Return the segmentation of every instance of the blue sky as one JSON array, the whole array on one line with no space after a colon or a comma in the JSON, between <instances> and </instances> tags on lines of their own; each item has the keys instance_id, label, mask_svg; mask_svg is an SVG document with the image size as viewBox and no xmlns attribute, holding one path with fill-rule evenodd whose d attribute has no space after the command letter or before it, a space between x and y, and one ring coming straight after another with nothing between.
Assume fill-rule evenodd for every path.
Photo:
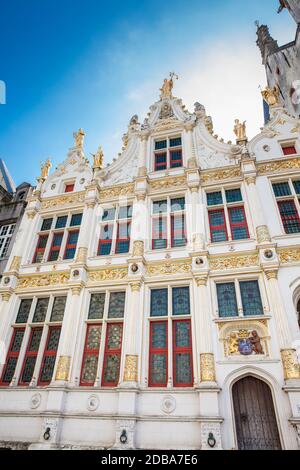
<instances>
[{"instance_id":1,"label":"blue sky","mask_svg":"<svg viewBox=\"0 0 300 470\"><path fill-rule=\"evenodd\" d=\"M281 44L294 39L295 25L286 11L277 16L278 0L209 0L172 0L115 1L105 2L101 0L11 0L1 5L0 29L1 53L0 80L5 81L7 89L7 103L0 106L0 157L4 159L16 183L20 184L24 180L34 184L39 172L40 162L51 156L54 167L63 160L73 143L72 132L82 126L87 133L85 148L87 157L101 144L104 149L106 162L110 162L122 148L121 139L133 114L138 113L142 122L150 105L158 99L160 85L170 71L175 71L181 77L174 87L174 94L182 99L191 111L196 100L202 102L214 119L216 132L227 140L233 139L233 118L239 117L248 121L249 138L254 136L262 124L262 107L258 86L266 83L259 52L256 47L255 20L269 24L273 35Z\"/></svg>"}]
</instances>

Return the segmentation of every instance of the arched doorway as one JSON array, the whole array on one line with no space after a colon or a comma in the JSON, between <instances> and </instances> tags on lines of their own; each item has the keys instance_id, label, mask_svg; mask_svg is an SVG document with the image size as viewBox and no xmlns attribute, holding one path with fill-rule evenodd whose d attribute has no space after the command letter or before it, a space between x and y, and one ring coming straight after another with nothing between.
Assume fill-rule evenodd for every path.
<instances>
[{"instance_id":1,"label":"arched doorway","mask_svg":"<svg viewBox=\"0 0 300 470\"><path fill-rule=\"evenodd\" d=\"M232 391L234 411L236 427L237 441L239 450L281 450L281 444L271 390L268 385L264 382L251 376L247 376L234 384Z\"/></svg>"}]
</instances>

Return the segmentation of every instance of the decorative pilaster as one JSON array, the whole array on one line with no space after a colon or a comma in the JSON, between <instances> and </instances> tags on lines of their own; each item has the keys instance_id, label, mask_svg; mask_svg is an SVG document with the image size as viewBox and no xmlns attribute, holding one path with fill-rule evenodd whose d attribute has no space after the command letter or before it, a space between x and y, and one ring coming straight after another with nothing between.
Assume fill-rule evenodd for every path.
<instances>
[{"instance_id":1,"label":"decorative pilaster","mask_svg":"<svg viewBox=\"0 0 300 470\"><path fill-rule=\"evenodd\" d=\"M96 189L92 187L91 189L93 197L94 198L86 201L86 202L82 220L81 228L78 241L78 245L77 254L75 262L81 264L86 264L90 239L93 233L91 229L93 224L93 220L94 210L96 203L94 191Z\"/></svg>"}]
</instances>

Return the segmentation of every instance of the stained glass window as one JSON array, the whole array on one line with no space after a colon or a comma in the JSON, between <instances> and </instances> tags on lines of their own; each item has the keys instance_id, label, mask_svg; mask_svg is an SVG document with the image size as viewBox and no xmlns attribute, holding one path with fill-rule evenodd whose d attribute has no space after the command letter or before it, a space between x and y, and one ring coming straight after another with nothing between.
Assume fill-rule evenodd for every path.
<instances>
[{"instance_id":1,"label":"stained glass window","mask_svg":"<svg viewBox=\"0 0 300 470\"><path fill-rule=\"evenodd\" d=\"M55 297L52 309L51 315L50 322L59 322L63 321L64 314L67 297L59 296L61 297Z\"/></svg>"},{"instance_id":2,"label":"stained glass window","mask_svg":"<svg viewBox=\"0 0 300 470\"><path fill-rule=\"evenodd\" d=\"M81 385L93 385L96 379L97 373L98 364L98 360L100 345L102 329L102 324L98 325L88 325L87 330L85 346L85 350L83 358L81 378Z\"/></svg>"},{"instance_id":3,"label":"stained glass window","mask_svg":"<svg viewBox=\"0 0 300 470\"><path fill-rule=\"evenodd\" d=\"M171 138L170 141L170 147L175 147L180 146L182 145L182 141L181 137L177 137L175 138Z\"/></svg>"},{"instance_id":4,"label":"stained glass window","mask_svg":"<svg viewBox=\"0 0 300 470\"><path fill-rule=\"evenodd\" d=\"M32 299L23 299L21 301L17 317L16 322L17 323L27 323L28 318L30 311L32 303Z\"/></svg>"},{"instance_id":5,"label":"stained glass window","mask_svg":"<svg viewBox=\"0 0 300 470\"><path fill-rule=\"evenodd\" d=\"M217 284L217 295L218 301L219 317L231 317L238 316L238 309L236 296L235 285L234 283L226 283L222 284Z\"/></svg>"},{"instance_id":6,"label":"stained glass window","mask_svg":"<svg viewBox=\"0 0 300 470\"><path fill-rule=\"evenodd\" d=\"M151 291L151 303L150 316L152 317L156 317L167 316L168 314L168 289L154 289L152 290Z\"/></svg>"},{"instance_id":7,"label":"stained glass window","mask_svg":"<svg viewBox=\"0 0 300 470\"><path fill-rule=\"evenodd\" d=\"M160 200L162 201L157 201L153 202L153 212L154 214L167 212L167 200Z\"/></svg>"},{"instance_id":8,"label":"stained glass window","mask_svg":"<svg viewBox=\"0 0 300 470\"><path fill-rule=\"evenodd\" d=\"M64 228L66 226L67 220L68 217L66 216L60 216L59 218L58 216L55 227L56 229L60 228Z\"/></svg>"},{"instance_id":9,"label":"stained glass window","mask_svg":"<svg viewBox=\"0 0 300 470\"><path fill-rule=\"evenodd\" d=\"M123 325L119 324L112 323L107 325L106 346L105 348L104 365L102 381L102 386L116 386L119 380L120 364L122 343Z\"/></svg>"},{"instance_id":10,"label":"stained glass window","mask_svg":"<svg viewBox=\"0 0 300 470\"><path fill-rule=\"evenodd\" d=\"M44 219L42 223L41 231L47 231L51 229L53 219L51 218L47 219Z\"/></svg>"},{"instance_id":11,"label":"stained glass window","mask_svg":"<svg viewBox=\"0 0 300 470\"><path fill-rule=\"evenodd\" d=\"M159 150L163 149L167 147L167 140L162 140L164 141L156 141L155 144L155 150Z\"/></svg>"},{"instance_id":12,"label":"stained glass window","mask_svg":"<svg viewBox=\"0 0 300 470\"><path fill-rule=\"evenodd\" d=\"M225 190L227 203L241 202L243 200L240 188L238 188L236 189Z\"/></svg>"},{"instance_id":13,"label":"stained glass window","mask_svg":"<svg viewBox=\"0 0 300 470\"><path fill-rule=\"evenodd\" d=\"M24 360L23 365L22 371L21 373L20 384L28 384L32 381L35 366L43 329L41 328L36 328L32 330L27 350Z\"/></svg>"},{"instance_id":14,"label":"stained glass window","mask_svg":"<svg viewBox=\"0 0 300 470\"><path fill-rule=\"evenodd\" d=\"M230 222L232 237L233 240L239 240L248 239L249 235L247 223L245 214L244 207L235 207L229 209L229 214Z\"/></svg>"},{"instance_id":15,"label":"stained glass window","mask_svg":"<svg viewBox=\"0 0 300 470\"><path fill-rule=\"evenodd\" d=\"M82 219L82 213L78 214L73 214L71 218L70 226L72 227L73 226L77 226L81 225Z\"/></svg>"},{"instance_id":16,"label":"stained glass window","mask_svg":"<svg viewBox=\"0 0 300 470\"><path fill-rule=\"evenodd\" d=\"M23 340L25 330L23 327L22 329L18 328L19 329L14 329L12 338L8 353L6 359L6 365L5 365L1 381L4 385L8 385L12 380L14 376L15 371L19 355Z\"/></svg>"},{"instance_id":17,"label":"stained glass window","mask_svg":"<svg viewBox=\"0 0 300 470\"><path fill-rule=\"evenodd\" d=\"M282 220L282 221L285 231L287 234L298 233L300 232L300 220L296 206L294 201L293 200L289 200L287 201L279 201L278 204Z\"/></svg>"},{"instance_id":18,"label":"stained glass window","mask_svg":"<svg viewBox=\"0 0 300 470\"><path fill-rule=\"evenodd\" d=\"M89 319L101 319L103 318L105 302L105 293L98 293L96 294L92 294L91 297L88 316Z\"/></svg>"},{"instance_id":19,"label":"stained glass window","mask_svg":"<svg viewBox=\"0 0 300 470\"><path fill-rule=\"evenodd\" d=\"M46 346L43 359L41 371L39 381L40 384L45 385L49 384L51 382L56 359L56 356L59 342L61 327L50 327Z\"/></svg>"},{"instance_id":20,"label":"stained glass window","mask_svg":"<svg viewBox=\"0 0 300 470\"><path fill-rule=\"evenodd\" d=\"M49 302L49 298L40 298L42 299L38 299L37 302L33 318L33 323L37 323L44 322L46 317Z\"/></svg>"},{"instance_id":21,"label":"stained glass window","mask_svg":"<svg viewBox=\"0 0 300 470\"><path fill-rule=\"evenodd\" d=\"M150 327L150 343L149 372L149 386L160 386L162 387L167 385L167 365L168 343L167 326L167 322L151 322Z\"/></svg>"},{"instance_id":22,"label":"stained glass window","mask_svg":"<svg viewBox=\"0 0 300 470\"><path fill-rule=\"evenodd\" d=\"M273 189L276 197L290 196L291 194L291 192L290 187L288 182L285 182L281 183L274 183L273 185Z\"/></svg>"},{"instance_id":23,"label":"stained glass window","mask_svg":"<svg viewBox=\"0 0 300 470\"><path fill-rule=\"evenodd\" d=\"M181 247L186 245L185 223L185 216L184 214L180 214L178 215L172 215L171 220L171 247Z\"/></svg>"},{"instance_id":24,"label":"stained glass window","mask_svg":"<svg viewBox=\"0 0 300 470\"><path fill-rule=\"evenodd\" d=\"M109 209L105 209L102 216L102 221L110 221L115 219L115 208L107 208Z\"/></svg>"},{"instance_id":25,"label":"stained glass window","mask_svg":"<svg viewBox=\"0 0 300 470\"><path fill-rule=\"evenodd\" d=\"M190 302L189 287L180 287L176 288L172 288L172 299L173 311L173 315L189 315L190 313Z\"/></svg>"},{"instance_id":26,"label":"stained glass window","mask_svg":"<svg viewBox=\"0 0 300 470\"><path fill-rule=\"evenodd\" d=\"M131 206L120 207L119 212L119 219L130 218L132 217L132 212L133 206L129 205Z\"/></svg>"},{"instance_id":27,"label":"stained glass window","mask_svg":"<svg viewBox=\"0 0 300 470\"><path fill-rule=\"evenodd\" d=\"M59 255L62 242L64 234L65 233L62 232L58 233L54 233L52 243L48 259L48 261L54 261L58 260Z\"/></svg>"},{"instance_id":28,"label":"stained glass window","mask_svg":"<svg viewBox=\"0 0 300 470\"><path fill-rule=\"evenodd\" d=\"M209 213L209 217L211 234L211 238L213 243L225 241L227 241L227 234L225 216L224 211L225 210L221 209L220 210L210 211Z\"/></svg>"},{"instance_id":29,"label":"stained glass window","mask_svg":"<svg viewBox=\"0 0 300 470\"><path fill-rule=\"evenodd\" d=\"M70 231L68 237L67 245L66 247L64 259L72 259L76 256L75 255L77 244L79 233L79 231Z\"/></svg>"},{"instance_id":30,"label":"stained glass window","mask_svg":"<svg viewBox=\"0 0 300 470\"><path fill-rule=\"evenodd\" d=\"M223 204L222 194L221 191L220 192L216 192L208 193L207 196L207 202L208 206L219 205Z\"/></svg>"},{"instance_id":31,"label":"stained glass window","mask_svg":"<svg viewBox=\"0 0 300 470\"><path fill-rule=\"evenodd\" d=\"M171 211L173 212L185 210L185 198L183 197L184 198L180 198L172 199L171 202Z\"/></svg>"},{"instance_id":32,"label":"stained glass window","mask_svg":"<svg viewBox=\"0 0 300 470\"><path fill-rule=\"evenodd\" d=\"M46 235L40 235L38 239L37 248L36 248L33 260L33 263L41 263L43 260L44 255L47 244L48 239L49 235L48 234Z\"/></svg>"},{"instance_id":33,"label":"stained glass window","mask_svg":"<svg viewBox=\"0 0 300 470\"><path fill-rule=\"evenodd\" d=\"M108 318L123 318L124 314L125 304L125 292L112 292L110 295L109 307Z\"/></svg>"},{"instance_id":34,"label":"stained glass window","mask_svg":"<svg viewBox=\"0 0 300 470\"><path fill-rule=\"evenodd\" d=\"M155 249L163 249L167 247L167 219L165 218L160 217L158 218L154 218L153 221L153 227L152 244L152 248Z\"/></svg>"},{"instance_id":35,"label":"stained glass window","mask_svg":"<svg viewBox=\"0 0 300 470\"><path fill-rule=\"evenodd\" d=\"M257 281L244 281L240 283L240 287L243 307L244 315L246 316L263 315L264 313L260 292L259 286Z\"/></svg>"},{"instance_id":36,"label":"stained glass window","mask_svg":"<svg viewBox=\"0 0 300 470\"><path fill-rule=\"evenodd\" d=\"M298 181L294 181L293 183L295 191L297 195L300 195L300 180Z\"/></svg>"},{"instance_id":37,"label":"stained glass window","mask_svg":"<svg viewBox=\"0 0 300 470\"><path fill-rule=\"evenodd\" d=\"M191 332L191 325L190 321L173 321L173 333L174 337L173 340L174 344L173 348L174 364L174 386L193 386L192 355Z\"/></svg>"}]
</instances>

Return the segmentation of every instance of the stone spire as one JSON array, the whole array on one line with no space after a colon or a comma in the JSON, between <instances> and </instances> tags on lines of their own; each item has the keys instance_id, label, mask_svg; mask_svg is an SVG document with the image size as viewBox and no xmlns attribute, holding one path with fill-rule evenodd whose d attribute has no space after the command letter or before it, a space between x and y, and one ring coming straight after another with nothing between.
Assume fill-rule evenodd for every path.
<instances>
[{"instance_id":1,"label":"stone spire","mask_svg":"<svg viewBox=\"0 0 300 470\"><path fill-rule=\"evenodd\" d=\"M278 13L280 13L286 8L289 12L296 22L298 25L300 22L300 7L299 0L279 0L280 6L279 4Z\"/></svg>"},{"instance_id":2,"label":"stone spire","mask_svg":"<svg viewBox=\"0 0 300 470\"><path fill-rule=\"evenodd\" d=\"M269 29L267 25L259 25L259 22L256 22L257 28L257 44L260 49L263 61L263 64L266 65L267 60L268 56L274 53L278 50L278 42L275 40L273 38L270 34Z\"/></svg>"}]
</instances>

